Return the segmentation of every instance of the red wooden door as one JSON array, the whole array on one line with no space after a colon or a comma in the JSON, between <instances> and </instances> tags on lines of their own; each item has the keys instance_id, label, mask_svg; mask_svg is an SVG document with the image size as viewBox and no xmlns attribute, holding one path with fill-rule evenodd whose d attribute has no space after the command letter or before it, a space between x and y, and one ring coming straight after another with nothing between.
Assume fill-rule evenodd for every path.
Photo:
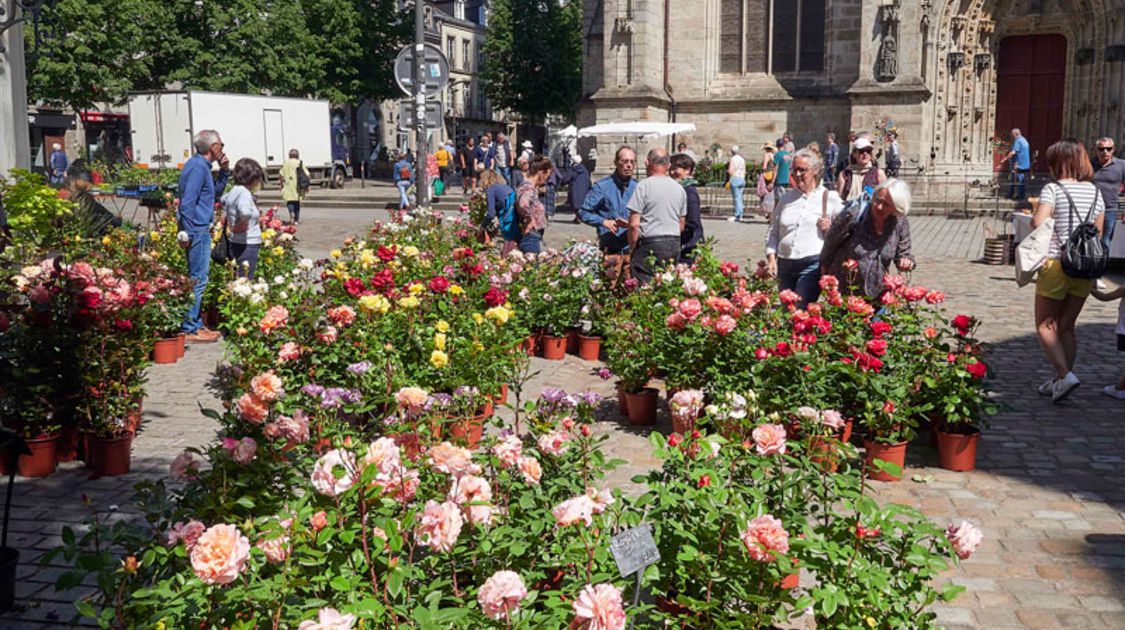
<instances>
[{"instance_id":1,"label":"red wooden door","mask_svg":"<svg viewBox=\"0 0 1125 630\"><path fill-rule=\"evenodd\" d=\"M1044 155L1047 147L1062 137L1062 131L1067 45L1065 37L1057 34L1006 37L1001 41L998 59L996 132L1004 142L1010 142L1010 129L1019 128L1028 141L1033 155L1032 169L1038 171L1046 170L1043 158L1035 160L1034 153Z\"/></svg>"}]
</instances>

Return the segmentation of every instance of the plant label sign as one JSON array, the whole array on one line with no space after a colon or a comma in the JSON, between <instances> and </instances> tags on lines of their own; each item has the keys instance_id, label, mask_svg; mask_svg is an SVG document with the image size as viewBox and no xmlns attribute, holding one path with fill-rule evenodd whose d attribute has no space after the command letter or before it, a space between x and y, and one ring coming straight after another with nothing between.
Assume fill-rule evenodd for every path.
<instances>
[{"instance_id":1,"label":"plant label sign","mask_svg":"<svg viewBox=\"0 0 1125 630\"><path fill-rule=\"evenodd\" d=\"M610 548L622 576L624 577L643 570L647 566L660 560L660 555L652 536L649 524L642 524L636 527L624 531L611 539Z\"/></svg>"}]
</instances>

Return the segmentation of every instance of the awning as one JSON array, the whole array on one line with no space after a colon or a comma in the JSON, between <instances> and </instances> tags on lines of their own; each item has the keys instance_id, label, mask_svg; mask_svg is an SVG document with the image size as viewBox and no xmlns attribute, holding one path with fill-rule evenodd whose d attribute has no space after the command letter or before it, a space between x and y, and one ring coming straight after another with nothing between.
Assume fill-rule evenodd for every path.
<instances>
[{"instance_id":1,"label":"awning","mask_svg":"<svg viewBox=\"0 0 1125 630\"><path fill-rule=\"evenodd\" d=\"M128 114L108 112L90 111L81 111L80 116L83 121L88 123L93 122L109 122L128 121L129 117Z\"/></svg>"},{"instance_id":2,"label":"awning","mask_svg":"<svg viewBox=\"0 0 1125 630\"><path fill-rule=\"evenodd\" d=\"M33 112L28 112L28 121L31 126L44 128L67 129L72 129L76 128L75 115L53 114L49 114Z\"/></svg>"},{"instance_id":3,"label":"awning","mask_svg":"<svg viewBox=\"0 0 1125 630\"><path fill-rule=\"evenodd\" d=\"M631 123L609 123L583 128L578 131L578 136L625 136L646 139L696 131L695 125L690 123L629 122Z\"/></svg>"}]
</instances>

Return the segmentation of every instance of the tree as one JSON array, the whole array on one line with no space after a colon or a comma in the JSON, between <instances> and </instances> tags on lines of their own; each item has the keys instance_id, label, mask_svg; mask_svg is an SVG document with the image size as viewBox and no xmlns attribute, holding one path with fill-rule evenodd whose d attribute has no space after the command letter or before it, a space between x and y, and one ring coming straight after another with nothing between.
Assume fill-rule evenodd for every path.
<instances>
[{"instance_id":1,"label":"tree","mask_svg":"<svg viewBox=\"0 0 1125 630\"><path fill-rule=\"evenodd\" d=\"M576 0L493 0L484 52L485 62L480 74L486 82L485 91L493 105L519 113L533 119L540 119L549 114L570 115L581 94L582 66L581 3Z\"/></svg>"}]
</instances>

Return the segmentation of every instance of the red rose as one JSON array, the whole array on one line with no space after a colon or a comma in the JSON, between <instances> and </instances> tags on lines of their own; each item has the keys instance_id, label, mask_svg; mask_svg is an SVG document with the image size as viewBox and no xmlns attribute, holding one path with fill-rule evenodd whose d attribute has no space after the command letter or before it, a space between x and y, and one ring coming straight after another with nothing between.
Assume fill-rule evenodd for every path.
<instances>
[{"instance_id":1,"label":"red rose","mask_svg":"<svg viewBox=\"0 0 1125 630\"><path fill-rule=\"evenodd\" d=\"M786 357L791 354L790 345L786 342L780 342L775 346L774 353L778 356Z\"/></svg>"},{"instance_id":2,"label":"red rose","mask_svg":"<svg viewBox=\"0 0 1125 630\"><path fill-rule=\"evenodd\" d=\"M708 474L704 474L699 478L698 483L698 488L702 488L707 487L711 484L711 478Z\"/></svg>"},{"instance_id":3,"label":"red rose","mask_svg":"<svg viewBox=\"0 0 1125 630\"><path fill-rule=\"evenodd\" d=\"M394 259L395 255L395 251L384 246L379 246L375 254L382 260L386 262Z\"/></svg>"},{"instance_id":4,"label":"red rose","mask_svg":"<svg viewBox=\"0 0 1125 630\"><path fill-rule=\"evenodd\" d=\"M508 293L506 290L501 290L495 287L491 287L484 295L483 298L487 305L491 307L496 307L501 305L507 301Z\"/></svg>"},{"instance_id":5,"label":"red rose","mask_svg":"<svg viewBox=\"0 0 1125 630\"><path fill-rule=\"evenodd\" d=\"M131 330L133 326L131 321L126 319L127 320L118 320L115 322L115 326L118 330L123 331Z\"/></svg>"},{"instance_id":6,"label":"red rose","mask_svg":"<svg viewBox=\"0 0 1125 630\"><path fill-rule=\"evenodd\" d=\"M952 320L951 325L956 328L959 334L963 335L967 334L972 325L972 321L970 317L962 314L957 316Z\"/></svg>"},{"instance_id":7,"label":"red rose","mask_svg":"<svg viewBox=\"0 0 1125 630\"><path fill-rule=\"evenodd\" d=\"M702 436L701 432L696 429L692 431L691 436L694 440L699 440Z\"/></svg>"},{"instance_id":8,"label":"red rose","mask_svg":"<svg viewBox=\"0 0 1125 630\"><path fill-rule=\"evenodd\" d=\"M886 340L880 338L878 339L869 340L866 344L866 348L872 355L881 356L886 353L887 345Z\"/></svg>"},{"instance_id":9,"label":"red rose","mask_svg":"<svg viewBox=\"0 0 1125 630\"><path fill-rule=\"evenodd\" d=\"M354 297L364 290L364 285L361 279L354 278L348 278L344 283L346 291Z\"/></svg>"},{"instance_id":10,"label":"red rose","mask_svg":"<svg viewBox=\"0 0 1125 630\"><path fill-rule=\"evenodd\" d=\"M394 279L392 271L388 269L385 269L374 274L370 282L371 287L377 290L381 290L394 287L395 285Z\"/></svg>"},{"instance_id":11,"label":"red rose","mask_svg":"<svg viewBox=\"0 0 1125 630\"><path fill-rule=\"evenodd\" d=\"M673 433L668 440L669 445L673 447L677 447L682 443L683 439L678 433Z\"/></svg>"},{"instance_id":12,"label":"red rose","mask_svg":"<svg viewBox=\"0 0 1125 630\"><path fill-rule=\"evenodd\" d=\"M985 364L979 361L975 361L965 366L967 371L975 378L984 378L987 372L987 368Z\"/></svg>"},{"instance_id":13,"label":"red rose","mask_svg":"<svg viewBox=\"0 0 1125 630\"><path fill-rule=\"evenodd\" d=\"M892 327L889 323L882 321L872 321L870 327L872 334L877 338L882 338L884 334L886 334L892 331Z\"/></svg>"},{"instance_id":14,"label":"red rose","mask_svg":"<svg viewBox=\"0 0 1125 630\"><path fill-rule=\"evenodd\" d=\"M769 352L764 348L757 348L754 353L756 359L761 360L768 358Z\"/></svg>"},{"instance_id":15,"label":"red rose","mask_svg":"<svg viewBox=\"0 0 1125 630\"><path fill-rule=\"evenodd\" d=\"M895 411L895 406L893 402L889 400L887 400L882 407L882 411L888 414L893 414Z\"/></svg>"},{"instance_id":16,"label":"red rose","mask_svg":"<svg viewBox=\"0 0 1125 630\"><path fill-rule=\"evenodd\" d=\"M429 282L429 288L435 293L442 294L449 290L450 284L449 280L443 276L438 276L433 278Z\"/></svg>"}]
</instances>

